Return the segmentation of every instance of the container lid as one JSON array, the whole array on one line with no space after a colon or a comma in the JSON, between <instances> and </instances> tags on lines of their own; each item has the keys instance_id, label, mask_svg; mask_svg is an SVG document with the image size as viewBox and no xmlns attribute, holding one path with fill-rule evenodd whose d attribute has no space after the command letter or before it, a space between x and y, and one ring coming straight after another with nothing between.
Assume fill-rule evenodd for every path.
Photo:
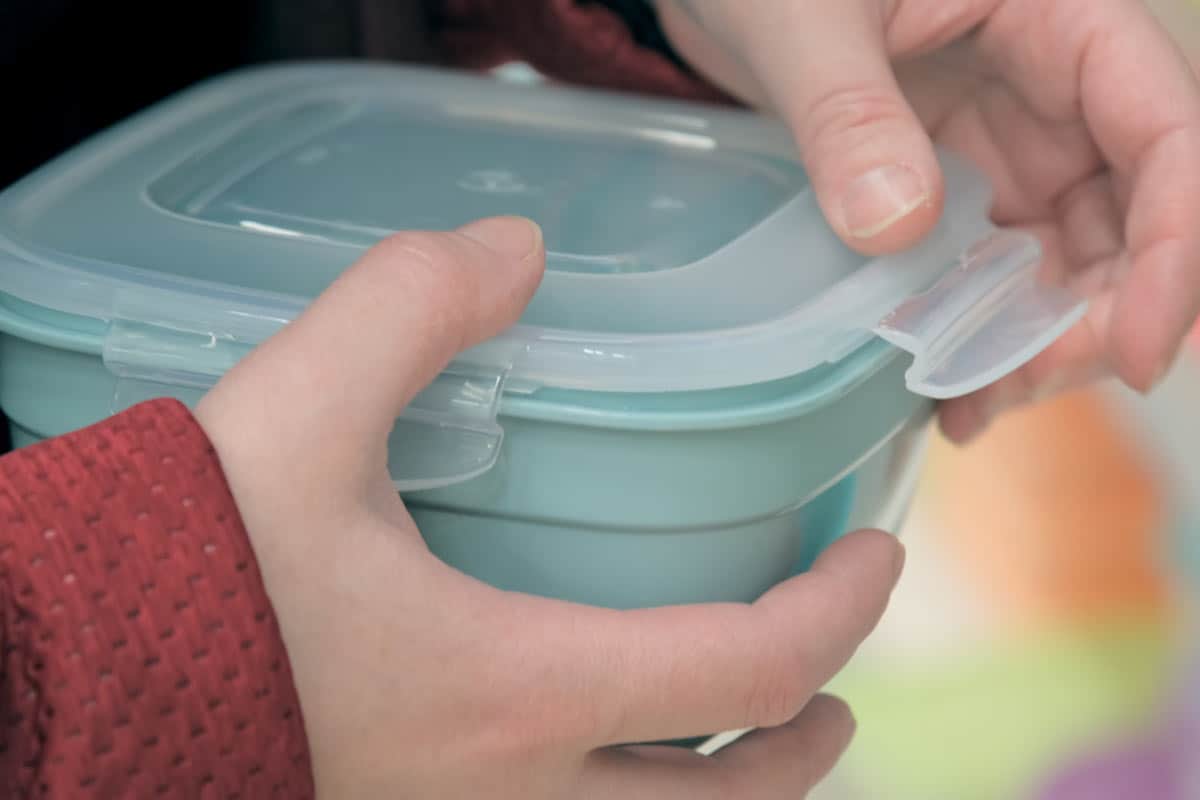
<instances>
[{"instance_id":1,"label":"container lid","mask_svg":"<svg viewBox=\"0 0 1200 800\"><path fill-rule=\"evenodd\" d=\"M399 486L434 487L477 475L494 463L503 434L495 418L501 393L557 388L602 392L682 392L770 382L838 361L877 336L912 354L908 388L931 398L950 398L978 389L1025 363L1082 317L1085 302L1071 293L1036 281L1041 249L1032 236L991 226L989 186L968 164L943 152L947 207L935 231L914 249L872 260L845 248L826 224L784 127L749 113L574 90L518 87L479 77L388 66L320 65L246 71L186 92L91 141L0 195L0 291L40 307L105 322L104 362L119 378L170 386L207 387L247 351L288 322L365 248L397 229L445 229L494 214L525 214L543 226L548 254L548 274L520 324L459 358L402 416L396 435L425 438L418 462L392 465Z\"/></svg>"}]
</instances>

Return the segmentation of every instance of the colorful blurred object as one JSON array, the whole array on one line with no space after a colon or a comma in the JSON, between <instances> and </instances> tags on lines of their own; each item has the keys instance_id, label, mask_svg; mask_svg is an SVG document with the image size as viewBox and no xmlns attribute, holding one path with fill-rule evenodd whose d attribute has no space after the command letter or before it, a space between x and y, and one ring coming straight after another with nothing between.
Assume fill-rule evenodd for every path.
<instances>
[{"instance_id":1,"label":"colorful blurred object","mask_svg":"<svg viewBox=\"0 0 1200 800\"><path fill-rule=\"evenodd\" d=\"M838 781L863 796L907 800L1200 800L1196 752L1200 735L1200 656L1200 613L1200 496L1200 347L1195 347L1159 391L1145 399L1112 384L1077 393L1008 415L975 445L962 450L938 440L907 531L909 567L884 624L832 688L851 701L861 726Z\"/></svg>"},{"instance_id":2,"label":"colorful blurred object","mask_svg":"<svg viewBox=\"0 0 1200 800\"><path fill-rule=\"evenodd\" d=\"M1140 800L1195 800L1200 797L1200 762L1196 751L1200 736L1200 706L1196 702L1200 695L1200 661L1196 661L1190 674L1177 693L1177 703L1171 705L1158 723L1148 732L1079 761L1053 779L1037 800L1126 800L1131 797Z\"/></svg>"},{"instance_id":3,"label":"colorful blurred object","mask_svg":"<svg viewBox=\"0 0 1200 800\"><path fill-rule=\"evenodd\" d=\"M1161 614L1167 607L1167 588L1158 566L1164 505L1161 491L1147 459L1115 421L1111 410L1096 391L1068 395L1006 416L976 444L964 452L943 444L932 451L929 478L939 495L930 512L935 530L943 532L938 544L960 560L993 613L1014 625L1052 626L1087 623L1109 615L1146 617Z\"/></svg>"},{"instance_id":4,"label":"colorful blurred object","mask_svg":"<svg viewBox=\"0 0 1200 800\"><path fill-rule=\"evenodd\" d=\"M1194 339L1165 388L1150 399L1148 413L1143 415L1145 439L1157 442L1164 461L1165 484L1172 488L1175 517L1175 533L1164 560L1177 582L1184 612L1178 635L1185 656L1180 680L1164 682L1167 687L1155 718L1147 730L1123 737L1109 747L1077 760L1051 780L1038 800L1120 800L1139 797L1148 800L1195 800L1200 797L1200 631L1200 467L1196 463L1200 435L1194 423L1200 390L1200 343Z\"/></svg>"},{"instance_id":5,"label":"colorful blurred object","mask_svg":"<svg viewBox=\"0 0 1200 800\"><path fill-rule=\"evenodd\" d=\"M859 721L859 731L845 764L859 782L864 796L904 800L1003 800L1026 797L1039 778L1054 771L1083 744L1095 744L1098 733L1143 724L1149 705L1158 699L1165 661L1163 631L1149 626L1114 627L1110 629L1053 632L1020 640L1002 640L936 663L896 665L858 663L831 687L849 700Z\"/></svg>"},{"instance_id":6,"label":"colorful blurred object","mask_svg":"<svg viewBox=\"0 0 1200 800\"><path fill-rule=\"evenodd\" d=\"M1008 800L1029 796L1040 777L1057 770L1067 757L1102 740L1103 732L1142 726L1159 697L1171 641L1169 584L1158 568L1165 502L1150 461L1126 432L1099 390L1071 395L1009 415L971 447L962 450L938 439L907 532L910 569L877 639L834 685L854 706L861 726L847 763L869 797L971 800ZM904 627L925 614L924 646L904 647ZM940 640L927 626L938 617L950 620ZM942 575L921 575L931 563L939 565Z\"/></svg>"}]
</instances>

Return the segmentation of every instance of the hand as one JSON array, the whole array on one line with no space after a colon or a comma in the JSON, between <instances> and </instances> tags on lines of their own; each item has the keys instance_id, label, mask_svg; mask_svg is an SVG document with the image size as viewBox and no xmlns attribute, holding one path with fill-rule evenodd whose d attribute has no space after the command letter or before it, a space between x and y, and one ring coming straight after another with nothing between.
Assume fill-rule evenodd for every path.
<instances>
[{"instance_id":1,"label":"hand","mask_svg":"<svg viewBox=\"0 0 1200 800\"><path fill-rule=\"evenodd\" d=\"M901 567L903 552L892 536L874 532L855 533L833 546L809 573L779 585L753 605L728 604L617 612L495 590L445 566L428 551L386 473L386 437L401 409L456 353L513 323L538 284L545 256L539 232L522 219L480 221L453 233L402 233L377 246L330 287L301 318L250 354L205 397L196 412L220 456L255 549L290 655L310 743L321 797L540 798L798 798L830 769L851 735L853 721L843 703L814 693L841 667L879 619ZM711 757L667 747L611 747L757 726L767 727Z\"/></svg>"},{"instance_id":2,"label":"hand","mask_svg":"<svg viewBox=\"0 0 1200 800\"><path fill-rule=\"evenodd\" d=\"M1112 373L1140 391L1149 389L1165 374L1200 306L1200 93L1187 64L1139 0L658 0L663 26L674 45L695 68L745 101L777 111L792 128L828 220L849 245L869 254L906 247L931 230L943 203L942 186L930 139L964 154L988 173L997 190L993 212L996 222L1036 231L1045 246L1047 278L1075 287L1090 297L1090 311L1083 322L1024 369L974 395L945 404L940 416L944 432L961 442L978 433L1005 408Z\"/></svg>"}]
</instances>

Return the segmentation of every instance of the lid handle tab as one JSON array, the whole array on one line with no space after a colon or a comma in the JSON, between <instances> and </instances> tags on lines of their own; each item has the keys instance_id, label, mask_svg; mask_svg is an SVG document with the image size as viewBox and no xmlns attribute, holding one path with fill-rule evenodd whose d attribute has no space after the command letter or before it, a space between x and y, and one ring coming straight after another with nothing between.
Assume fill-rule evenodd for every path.
<instances>
[{"instance_id":1,"label":"lid handle tab","mask_svg":"<svg viewBox=\"0 0 1200 800\"><path fill-rule=\"evenodd\" d=\"M1014 371L1038 354L1081 319L1087 308L1087 301L1064 288L1040 284L1037 275L1043 251L1036 237L1020 231L998 230L968 249L961 257L958 266L945 274L927 291L908 298L881 319L873 329L874 334L913 355L914 360L905 377L911 391L935 399L958 397L976 391Z\"/></svg>"}]
</instances>

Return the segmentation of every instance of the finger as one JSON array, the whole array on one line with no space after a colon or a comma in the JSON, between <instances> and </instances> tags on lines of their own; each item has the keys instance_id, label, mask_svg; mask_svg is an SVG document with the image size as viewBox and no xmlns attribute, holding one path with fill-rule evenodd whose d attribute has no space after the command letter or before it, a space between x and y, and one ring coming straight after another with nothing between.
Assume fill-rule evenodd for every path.
<instances>
[{"instance_id":1,"label":"finger","mask_svg":"<svg viewBox=\"0 0 1200 800\"><path fill-rule=\"evenodd\" d=\"M1200 305L1200 228L1194 224L1200 212L1200 94L1193 72L1143 4L1121 0L1075 0L1050 4L1042 14L1020 13L1029 3L1011 3L989 23L982 39L1003 67L1022 86L1029 101L1047 115L1082 113L1107 163L1131 188L1124 238L1131 257L1131 271L1114 302L1112 324L1106 345L1117 373L1134 388L1147 389L1165 372Z\"/></svg>"},{"instance_id":2,"label":"finger","mask_svg":"<svg viewBox=\"0 0 1200 800\"><path fill-rule=\"evenodd\" d=\"M689 65L701 73L713 84L751 107L768 108L769 104L759 85L745 63L736 57L716 34L718 29L706 23L704 17L720 10L715 4L690 0L659 0L656 4L659 23L673 47Z\"/></svg>"},{"instance_id":3,"label":"finger","mask_svg":"<svg viewBox=\"0 0 1200 800\"><path fill-rule=\"evenodd\" d=\"M1044 255L1040 278L1050 284L1065 286L1088 298L1089 305L1084 318L1025 365L975 393L940 404L938 416L942 433L953 442L965 445L982 434L999 416L1016 407L1112 376L1107 343L1116 286L1125 269L1120 265L1126 260L1115 231L1104 227L1111 209L1111 195L1102 179L1086 184L1070 195L1073 205L1064 208L1061 226L1044 225L1025 228L1041 241ZM1093 257L1097 260L1082 266L1070 263L1069 253L1078 258Z\"/></svg>"},{"instance_id":4,"label":"finger","mask_svg":"<svg viewBox=\"0 0 1200 800\"><path fill-rule=\"evenodd\" d=\"M1200 270L1195 269L1200 260L1200 236L1181 227L1165 230L1161 236L1139 234L1137 221L1145 214L1154 213L1148 206L1172 202L1170 198L1152 198L1147 196L1160 190L1150 184L1156 180L1167 180L1169 150L1192 150L1192 143L1178 140L1171 146L1159 151L1154 158L1160 162L1139 183L1132 199L1129 229L1129 273L1114 298L1106 347L1115 371L1129 386L1140 391L1148 391L1160 382L1174 362L1183 341L1200 312ZM1177 160L1185 173L1194 170L1196 181L1190 188L1192 197L1181 201L1200 214L1200 155L1182 152ZM1200 125L1194 134L1200 137Z\"/></svg>"},{"instance_id":5,"label":"finger","mask_svg":"<svg viewBox=\"0 0 1200 800\"><path fill-rule=\"evenodd\" d=\"M1114 301L1109 346L1115 369L1132 387L1146 391L1163 378L1200 309L1200 229L1194 222L1200 214L1200 92L1193 74L1140 3L1126 6L1130 21L1117 39L1088 60L1083 107L1100 143L1120 173L1133 176L1126 236L1132 262L1129 274ZM1134 108L1132 96L1128 107L1099 91L1096 82L1112 75L1112 67L1095 61L1110 56L1128 67L1127 80L1148 80L1155 88L1156 102L1138 101L1135 106L1144 110L1133 120L1125 115ZM1128 91L1115 93L1119 99Z\"/></svg>"},{"instance_id":6,"label":"finger","mask_svg":"<svg viewBox=\"0 0 1200 800\"><path fill-rule=\"evenodd\" d=\"M944 435L955 444L967 444L981 435L1003 414L1019 406L1040 401L1063 392L1088 385L1111 374L1100 342L1104 339L1101 319L1110 303L1111 293L1098 297L1087 317L1040 354L1019 369L990 385L970 395L945 402L939 407L939 424Z\"/></svg>"},{"instance_id":7,"label":"finger","mask_svg":"<svg viewBox=\"0 0 1200 800\"><path fill-rule=\"evenodd\" d=\"M881 618L902 566L904 551L893 536L875 531L865 531L845 536L826 551L809 572L779 584L752 605L714 604L616 612L565 606L559 620L548 620L545 636L552 636L560 649L557 680L603 713L595 724L596 745L657 741L708 735L719 731L778 725L791 718L847 661Z\"/></svg>"},{"instance_id":8,"label":"finger","mask_svg":"<svg viewBox=\"0 0 1200 800\"><path fill-rule=\"evenodd\" d=\"M829 774L847 747L854 732L854 719L843 701L819 694L794 718L780 727L753 732L711 757L678 748L642 747L596 751L588 762L581 780L581 798L622 798L626 800L730 798L765 800L802 798Z\"/></svg>"},{"instance_id":9,"label":"finger","mask_svg":"<svg viewBox=\"0 0 1200 800\"><path fill-rule=\"evenodd\" d=\"M713 756L717 761L750 775L767 771L770 764L777 764L784 780L779 781L782 789L807 793L829 774L848 747L855 733L856 725L851 709L843 700L830 695L818 694L813 697L799 714L783 726L751 732ZM765 796L795 797L779 791Z\"/></svg>"},{"instance_id":10,"label":"finger","mask_svg":"<svg viewBox=\"0 0 1200 800\"><path fill-rule=\"evenodd\" d=\"M522 219L502 218L479 221L452 233L409 232L395 235L370 250L323 292L297 320L245 358L204 401L209 416L218 417L215 406L236 409L243 435L271 438L285 448L288 441L302 441L306 451L320 452L326 465L343 451L349 458L361 458L365 443L381 442L408 401L460 351L497 333L515 321L538 285L543 261L540 231L532 223Z\"/></svg>"},{"instance_id":11,"label":"finger","mask_svg":"<svg viewBox=\"0 0 1200 800\"><path fill-rule=\"evenodd\" d=\"M746 7L733 22L739 50L763 83L770 100L794 130L802 156L827 219L848 245L866 253L879 253L908 246L927 234L941 213L942 179L930 139L899 89L887 53L882 17L876 3L853 0L834 3L784 2L761 0Z\"/></svg>"},{"instance_id":12,"label":"finger","mask_svg":"<svg viewBox=\"0 0 1200 800\"><path fill-rule=\"evenodd\" d=\"M1084 183L1104 166L1087 126L1078 121L1066 124L1046 120L1006 83L990 78L974 78L969 64L959 58L946 64L941 60L905 65L900 74L908 98L938 143L966 157L987 175L993 190L992 220L1001 225L1023 225L1050 217L1064 188Z\"/></svg>"},{"instance_id":13,"label":"finger","mask_svg":"<svg viewBox=\"0 0 1200 800\"><path fill-rule=\"evenodd\" d=\"M1073 287L1090 294L1098 294L1100 290L1115 287L1123 276L1102 268L1106 265L1119 263L1118 258L1124 248L1123 219L1111 174L1102 173L1078 184L1060 198L1058 208L1062 234L1062 274L1055 276L1065 283L1068 278L1069 264L1078 277Z\"/></svg>"}]
</instances>

